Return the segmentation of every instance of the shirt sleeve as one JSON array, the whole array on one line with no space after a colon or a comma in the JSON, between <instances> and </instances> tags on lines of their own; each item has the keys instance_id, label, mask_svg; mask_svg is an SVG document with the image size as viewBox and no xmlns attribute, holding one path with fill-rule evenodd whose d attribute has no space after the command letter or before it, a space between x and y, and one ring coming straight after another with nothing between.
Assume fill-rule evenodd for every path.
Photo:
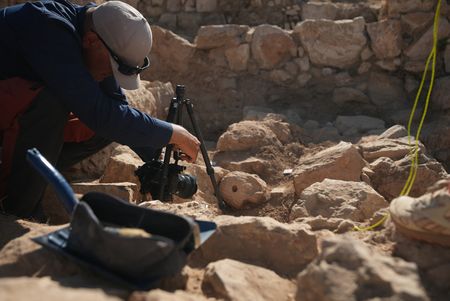
<instances>
[{"instance_id":1,"label":"shirt sleeve","mask_svg":"<svg viewBox=\"0 0 450 301\"><path fill-rule=\"evenodd\" d=\"M129 106L125 101L119 101L103 92L99 84L91 76L84 64L81 45L77 35L68 28L60 21L49 18L41 18L40 24L34 24L30 22L25 26L18 26L14 28L23 56L32 69L42 80L47 87L58 97L68 110L72 112L85 124L99 135L117 142L134 147L150 147L154 149L160 148L168 143L172 134L172 127L170 123L154 118ZM39 30L30 28L35 25Z\"/></svg>"}]
</instances>

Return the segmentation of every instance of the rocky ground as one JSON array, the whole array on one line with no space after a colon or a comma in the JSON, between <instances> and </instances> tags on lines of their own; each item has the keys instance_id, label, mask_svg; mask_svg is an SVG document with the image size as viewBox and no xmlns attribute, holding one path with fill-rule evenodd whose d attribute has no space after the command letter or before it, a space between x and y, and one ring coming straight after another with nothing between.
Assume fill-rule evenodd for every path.
<instances>
[{"instance_id":1,"label":"rocky ground","mask_svg":"<svg viewBox=\"0 0 450 301\"><path fill-rule=\"evenodd\" d=\"M43 200L49 223L40 224L0 214L0 300L169 300L294 300L299 301L450 300L450 249L409 239L398 233L390 220L375 229L358 231L385 218L390 202L399 195L408 177L411 165L410 144L414 142L405 128L412 105L405 99L414 99L431 41L434 0L343 1L290 1L128 0L151 20L155 43L152 53L152 68L145 72L142 88L127 95L132 105L163 120L176 83L186 84L199 118L221 193L231 208L220 211L202 158L187 166L186 172L197 177L199 191L189 200L174 198L173 202L161 202L139 194L139 182L133 171L143 163L129 148L115 144L63 173L79 197L90 191L105 192L138 205L217 222L218 229L213 236L190 256L181 274L163 280L153 291L133 291L111 282L40 246L29 239L57 229L71 220L49 188ZM409 195L417 197L437 188L435 182L449 177L449 101L450 43L450 10L447 1L443 1L437 74L429 115L421 138L417 178ZM1 6L13 4L21 1L0 1Z\"/></svg>"},{"instance_id":2,"label":"rocky ground","mask_svg":"<svg viewBox=\"0 0 450 301\"><path fill-rule=\"evenodd\" d=\"M286 122L284 115L267 114L249 114L247 119L231 125L215 144L208 142L209 155L216 167L216 176L222 195L231 208L225 211L219 209L201 156L195 164L188 166L186 172L197 177L200 189L191 200L176 199L168 203L143 199L138 192L138 181L132 171L143 163L126 147L114 146L67 173L67 177L80 178L82 174L103 173L98 180L72 184L78 194L94 190L103 191L149 208L158 209L216 222L219 228L212 237L191 255L187 265L179 275L163 280L156 290L145 292L131 292L94 274L32 242L30 238L52 231L61 226L39 224L0 215L2 234L0 238L0 285L6 300L28 300L37 295L48 300L310 300L447 300L450 293L450 249L411 240L397 233L390 221L372 231L355 231L355 226L362 227L375 223L385 214L390 201L398 195L408 175L410 164L407 131L401 126L378 130L379 134L353 138L354 142L312 144L304 143L307 130ZM417 178L411 196L423 195L438 180L449 176L441 164L426 153L422 144ZM49 223L58 224L69 220L49 190L45 200Z\"/></svg>"}]
</instances>

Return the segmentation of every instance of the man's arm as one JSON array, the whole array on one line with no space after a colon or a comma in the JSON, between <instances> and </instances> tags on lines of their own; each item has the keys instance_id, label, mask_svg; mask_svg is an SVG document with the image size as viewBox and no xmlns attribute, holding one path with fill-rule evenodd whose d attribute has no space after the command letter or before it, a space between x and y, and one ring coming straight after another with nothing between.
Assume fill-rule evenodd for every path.
<instances>
[{"instance_id":1,"label":"man's arm","mask_svg":"<svg viewBox=\"0 0 450 301\"><path fill-rule=\"evenodd\" d=\"M84 64L82 56L81 46L74 33L67 28L57 20L42 18L45 24L39 24L39 31L22 28L15 28L23 55L27 62L43 81L45 85L53 91L69 111L73 112L84 123L99 135L130 146L160 148L170 142L172 135L173 129L171 124L154 118L108 96L100 88L98 83L92 78ZM174 135L182 137L185 132Z\"/></svg>"}]
</instances>

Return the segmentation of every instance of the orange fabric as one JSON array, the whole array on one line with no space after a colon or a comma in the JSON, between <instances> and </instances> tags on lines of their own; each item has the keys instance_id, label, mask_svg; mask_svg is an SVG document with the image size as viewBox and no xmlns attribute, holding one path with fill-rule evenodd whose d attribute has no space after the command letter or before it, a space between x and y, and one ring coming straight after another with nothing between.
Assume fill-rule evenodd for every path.
<instances>
[{"instance_id":1,"label":"orange fabric","mask_svg":"<svg viewBox=\"0 0 450 301\"><path fill-rule=\"evenodd\" d=\"M34 82L15 77L7 80L0 80L0 131L3 137L2 144L0 178L0 197L6 193L6 180L10 173L13 155L19 128L18 117L25 111L42 88L40 87Z\"/></svg>"},{"instance_id":2,"label":"orange fabric","mask_svg":"<svg viewBox=\"0 0 450 301\"><path fill-rule=\"evenodd\" d=\"M72 113L70 113L68 122L67 123L64 129L64 142L80 142L85 141L93 137L95 133L85 125Z\"/></svg>"},{"instance_id":3,"label":"orange fabric","mask_svg":"<svg viewBox=\"0 0 450 301\"><path fill-rule=\"evenodd\" d=\"M11 171L12 160L17 138L20 128L18 119L23 112L29 107L33 100L39 93L43 87L35 82L30 81L17 77L5 80L0 80L0 137L2 145L1 157L0 180L0 198L6 193L7 180ZM94 132L86 126L76 117L71 112L68 122L64 129L64 142L79 142L87 140L94 136Z\"/></svg>"}]
</instances>

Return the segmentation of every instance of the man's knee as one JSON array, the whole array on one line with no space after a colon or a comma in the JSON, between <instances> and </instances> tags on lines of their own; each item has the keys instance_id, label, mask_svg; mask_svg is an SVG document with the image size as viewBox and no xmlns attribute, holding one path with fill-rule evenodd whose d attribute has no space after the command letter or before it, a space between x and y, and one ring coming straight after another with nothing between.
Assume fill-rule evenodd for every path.
<instances>
[{"instance_id":1,"label":"man's knee","mask_svg":"<svg viewBox=\"0 0 450 301\"><path fill-rule=\"evenodd\" d=\"M43 88L41 92L35 98L28 109L23 115L21 119L21 124L28 121L32 123L39 124L48 124L51 126L56 126L59 128L63 128L66 123L68 118L69 112L62 102L51 90L47 88Z\"/></svg>"}]
</instances>

